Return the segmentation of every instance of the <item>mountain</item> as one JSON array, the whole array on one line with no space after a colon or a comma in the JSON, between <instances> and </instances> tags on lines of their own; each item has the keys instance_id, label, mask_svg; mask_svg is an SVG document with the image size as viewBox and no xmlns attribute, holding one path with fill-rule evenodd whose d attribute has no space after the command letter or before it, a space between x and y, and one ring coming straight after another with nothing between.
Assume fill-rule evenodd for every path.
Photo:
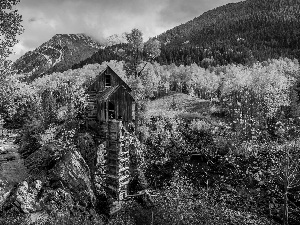
<instances>
[{"instance_id":1,"label":"mountain","mask_svg":"<svg viewBox=\"0 0 300 225\"><path fill-rule=\"evenodd\" d=\"M17 73L26 73L31 80L43 74L48 74L54 72L61 72L69 69L74 64L78 63L92 55L96 52L101 48L103 48L103 46L95 41L90 37L84 34L57 34L48 41L44 43L40 46L34 50L26 53L21 57L13 64L13 68L19 72Z\"/></svg>"}]
</instances>

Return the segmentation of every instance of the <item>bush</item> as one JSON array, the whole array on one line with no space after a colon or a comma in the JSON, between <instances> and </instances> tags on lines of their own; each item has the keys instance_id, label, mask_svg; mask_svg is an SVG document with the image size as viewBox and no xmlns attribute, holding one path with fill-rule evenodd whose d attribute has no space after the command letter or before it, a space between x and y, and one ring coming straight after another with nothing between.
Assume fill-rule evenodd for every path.
<instances>
[{"instance_id":1,"label":"bush","mask_svg":"<svg viewBox=\"0 0 300 225\"><path fill-rule=\"evenodd\" d=\"M178 224L187 225L208 225L212 224L221 225L251 225L258 224L263 225L272 224L276 224L263 217L261 217L252 212L233 210L228 208L223 204L219 204L212 201L206 190L192 185L188 178L176 173L169 185L164 186L163 190L157 191L155 195L149 196L149 199L152 203L152 207L144 207L136 201L132 200L125 203L120 211L114 215L109 224L144 224L159 225L163 224L168 225Z\"/></svg>"}]
</instances>

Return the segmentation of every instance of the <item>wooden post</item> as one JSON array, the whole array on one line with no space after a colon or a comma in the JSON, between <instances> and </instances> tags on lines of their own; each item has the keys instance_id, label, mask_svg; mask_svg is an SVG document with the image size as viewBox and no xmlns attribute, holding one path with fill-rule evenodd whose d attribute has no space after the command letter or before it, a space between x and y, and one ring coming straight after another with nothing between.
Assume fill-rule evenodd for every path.
<instances>
[{"instance_id":1,"label":"wooden post","mask_svg":"<svg viewBox=\"0 0 300 225\"><path fill-rule=\"evenodd\" d=\"M138 127L139 113L139 103L137 100L135 103L135 134L138 135Z\"/></svg>"},{"instance_id":2,"label":"wooden post","mask_svg":"<svg viewBox=\"0 0 300 225\"><path fill-rule=\"evenodd\" d=\"M105 114L106 116L105 117L107 122L109 119L108 115L109 117L108 112L108 101L105 101L106 106L105 109Z\"/></svg>"},{"instance_id":3,"label":"wooden post","mask_svg":"<svg viewBox=\"0 0 300 225\"><path fill-rule=\"evenodd\" d=\"M4 127L3 129L4 121L1 117L0 115L0 126L1 134L1 138L3 138L3 131Z\"/></svg>"}]
</instances>

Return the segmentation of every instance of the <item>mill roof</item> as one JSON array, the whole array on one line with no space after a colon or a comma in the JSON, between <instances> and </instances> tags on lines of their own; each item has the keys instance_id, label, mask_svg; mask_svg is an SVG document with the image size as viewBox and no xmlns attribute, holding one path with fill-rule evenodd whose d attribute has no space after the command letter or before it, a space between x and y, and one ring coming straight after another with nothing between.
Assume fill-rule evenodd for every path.
<instances>
[{"instance_id":1,"label":"mill roof","mask_svg":"<svg viewBox=\"0 0 300 225\"><path fill-rule=\"evenodd\" d=\"M133 96L132 96L130 92L129 93L123 85L118 85L111 87L107 88L102 92L97 95L98 102L99 100L100 102L108 100L110 96L114 94L118 89L123 88L129 95L133 100L134 102L135 100Z\"/></svg>"},{"instance_id":2,"label":"mill roof","mask_svg":"<svg viewBox=\"0 0 300 225\"><path fill-rule=\"evenodd\" d=\"M96 82L100 79L101 79L101 77L105 75L105 71L109 70L108 69L112 71L114 77L115 76L120 82L118 83L121 83L127 91L131 92L132 90L126 82L114 71L111 67L107 65L106 68L101 71L94 79L92 83L88 86L87 91L92 91L95 87Z\"/></svg>"}]
</instances>

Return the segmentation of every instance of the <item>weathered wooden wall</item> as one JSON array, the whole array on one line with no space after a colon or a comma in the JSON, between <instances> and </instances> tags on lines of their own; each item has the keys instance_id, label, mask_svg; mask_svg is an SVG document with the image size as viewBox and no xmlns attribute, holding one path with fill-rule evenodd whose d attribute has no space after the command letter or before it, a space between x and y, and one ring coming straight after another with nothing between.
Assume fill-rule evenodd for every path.
<instances>
[{"instance_id":1,"label":"weathered wooden wall","mask_svg":"<svg viewBox=\"0 0 300 225\"><path fill-rule=\"evenodd\" d=\"M94 91L90 91L88 92L87 105L86 109L87 119L90 120L96 120L97 115L97 111L96 96L97 93Z\"/></svg>"},{"instance_id":2,"label":"weathered wooden wall","mask_svg":"<svg viewBox=\"0 0 300 225\"><path fill-rule=\"evenodd\" d=\"M122 87L120 87L109 97L107 101L98 101L97 106L97 117L99 121L108 121L108 120L110 116L106 112L109 106L109 102L113 104L114 108L114 119L119 119L125 122L129 122L132 121L132 110L133 100L129 93Z\"/></svg>"}]
</instances>

